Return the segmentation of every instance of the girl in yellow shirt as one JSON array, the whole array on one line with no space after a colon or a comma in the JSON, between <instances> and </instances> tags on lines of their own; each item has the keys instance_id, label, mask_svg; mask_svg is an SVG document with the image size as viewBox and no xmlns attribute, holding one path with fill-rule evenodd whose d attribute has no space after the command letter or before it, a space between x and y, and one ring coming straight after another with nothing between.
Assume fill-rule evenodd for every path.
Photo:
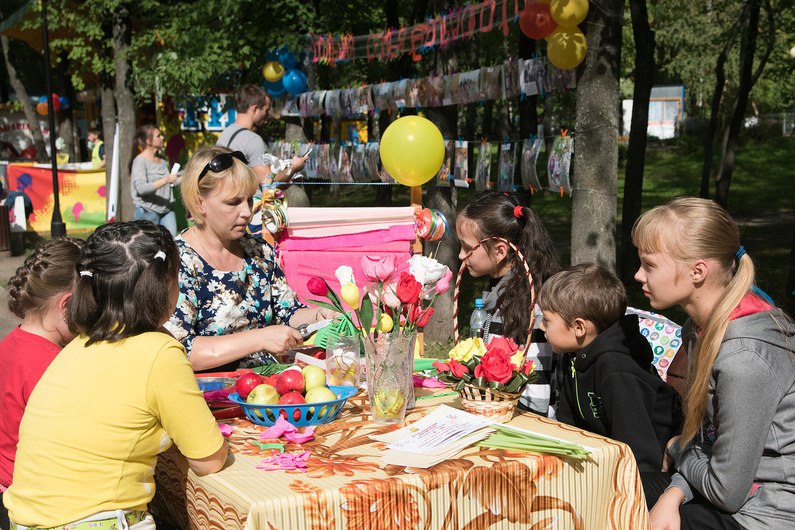
<instances>
[{"instance_id":1,"label":"girl in yellow shirt","mask_svg":"<svg viewBox=\"0 0 795 530\"><path fill-rule=\"evenodd\" d=\"M3 497L11 519L11 528L52 528L74 523L76 528L126 528L137 530L155 528L145 508L154 495L154 470L158 455L174 442L197 474L208 474L222 469L229 449L201 395L183 346L161 328L175 309L178 293L178 251L168 230L147 221L108 224L98 228L88 239L77 263L78 281L67 309L67 323L76 337L51 364L32 393L22 421L12 484Z\"/></svg>"}]
</instances>

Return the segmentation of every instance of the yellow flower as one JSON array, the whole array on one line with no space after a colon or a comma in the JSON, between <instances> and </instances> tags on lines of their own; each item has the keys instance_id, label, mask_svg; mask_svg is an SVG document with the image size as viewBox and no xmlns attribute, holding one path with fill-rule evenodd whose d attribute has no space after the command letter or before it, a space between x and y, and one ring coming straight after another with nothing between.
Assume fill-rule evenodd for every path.
<instances>
[{"instance_id":1,"label":"yellow flower","mask_svg":"<svg viewBox=\"0 0 795 530\"><path fill-rule=\"evenodd\" d=\"M524 353L522 349L519 349L511 356L510 361L517 369L521 369L524 364Z\"/></svg>"},{"instance_id":2,"label":"yellow flower","mask_svg":"<svg viewBox=\"0 0 795 530\"><path fill-rule=\"evenodd\" d=\"M354 310L359 309L360 303L360 295L358 287L352 283L347 283L341 287L340 293L343 300Z\"/></svg>"},{"instance_id":3,"label":"yellow flower","mask_svg":"<svg viewBox=\"0 0 795 530\"><path fill-rule=\"evenodd\" d=\"M379 320L379 331L385 333L392 331L394 324L393 320L387 313L382 313Z\"/></svg>"},{"instance_id":4,"label":"yellow flower","mask_svg":"<svg viewBox=\"0 0 795 530\"><path fill-rule=\"evenodd\" d=\"M466 363L474 356L481 356L485 353L486 348L481 338L475 337L459 342L449 353L449 359L455 359L462 363Z\"/></svg>"}]
</instances>

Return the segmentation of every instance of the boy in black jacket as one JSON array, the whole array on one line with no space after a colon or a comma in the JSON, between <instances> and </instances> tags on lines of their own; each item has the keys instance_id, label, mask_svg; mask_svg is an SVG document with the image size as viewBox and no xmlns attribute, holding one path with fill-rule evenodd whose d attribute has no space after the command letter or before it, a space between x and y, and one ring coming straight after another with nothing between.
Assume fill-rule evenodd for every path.
<instances>
[{"instance_id":1,"label":"boy in black jacket","mask_svg":"<svg viewBox=\"0 0 795 530\"><path fill-rule=\"evenodd\" d=\"M650 343L640 334L637 315L625 315L627 300L623 285L612 272L593 264L583 264L564 270L545 281L539 293L538 303L543 313L543 320L540 326L555 353L563 354L561 385L556 417L559 421L624 442L632 449L640 471L660 471L667 441L678 433L681 421L681 408L678 396L672 387L662 380L651 363L653 356Z\"/></svg>"}]
</instances>

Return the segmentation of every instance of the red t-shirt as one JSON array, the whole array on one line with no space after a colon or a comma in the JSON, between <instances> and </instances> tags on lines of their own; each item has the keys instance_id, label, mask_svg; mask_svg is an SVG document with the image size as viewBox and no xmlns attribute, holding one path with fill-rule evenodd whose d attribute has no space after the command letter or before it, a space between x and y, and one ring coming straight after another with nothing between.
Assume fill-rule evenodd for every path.
<instances>
[{"instance_id":1,"label":"red t-shirt","mask_svg":"<svg viewBox=\"0 0 795 530\"><path fill-rule=\"evenodd\" d=\"M43 337L24 331L18 326L0 342L0 490L8 487L11 483L18 440L19 426L30 395L44 372L62 348Z\"/></svg>"}]
</instances>

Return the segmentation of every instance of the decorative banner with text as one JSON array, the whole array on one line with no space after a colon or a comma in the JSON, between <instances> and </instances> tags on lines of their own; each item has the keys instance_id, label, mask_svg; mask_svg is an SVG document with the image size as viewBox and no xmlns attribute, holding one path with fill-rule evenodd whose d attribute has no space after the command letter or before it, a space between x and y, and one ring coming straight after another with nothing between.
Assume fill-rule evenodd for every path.
<instances>
[{"instance_id":1,"label":"decorative banner with text","mask_svg":"<svg viewBox=\"0 0 795 530\"><path fill-rule=\"evenodd\" d=\"M77 231L92 231L98 226L105 223L106 199L105 184L105 171L71 171L58 168L59 184L59 198L62 216L68 232ZM30 225L28 228L39 232L49 232L54 204L51 168L27 165L9 164L7 170L9 191L19 191L25 193L31 200L33 207L33 213L28 220Z\"/></svg>"},{"instance_id":2,"label":"decorative banner with text","mask_svg":"<svg viewBox=\"0 0 795 530\"><path fill-rule=\"evenodd\" d=\"M413 26L394 29L362 36L344 35L320 35L310 34L312 46L313 62L330 63L365 59L369 61L391 61L406 53L410 53L414 61L420 61L422 52L437 46L446 46L459 40L469 38L477 33L487 33L498 27L508 36L508 23L515 21L518 17L524 0L487 0L457 8Z\"/></svg>"}]
</instances>

